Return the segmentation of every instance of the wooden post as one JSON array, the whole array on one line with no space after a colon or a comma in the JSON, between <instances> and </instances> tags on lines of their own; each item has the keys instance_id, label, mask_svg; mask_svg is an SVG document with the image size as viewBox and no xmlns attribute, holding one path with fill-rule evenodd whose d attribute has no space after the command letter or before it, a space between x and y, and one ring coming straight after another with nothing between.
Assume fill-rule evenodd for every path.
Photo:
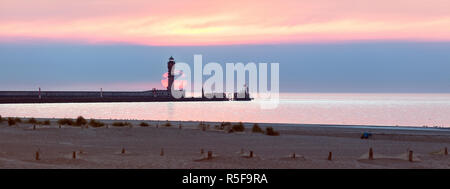
<instances>
[{"instance_id":1,"label":"wooden post","mask_svg":"<svg viewBox=\"0 0 450 189\"><path fill-rule=\"evenodd\" d=\"M164 149L162 148L161 147L160 156L164 156Z\"/></svg>"},{"instance_id":2,"label":"wooden post","mask_svg":"<svg viewBox=\"0 0 450 189\"><path fill-rule=\"evenodd\" d=\"M444 150L444 155L448 155L448 150L446 146Z\"/></svg>"},{"instance_id":3,"label":"wooden post","mask_svg":"<svg viewBox=\"0 0 450 189\"><path fill-rule=\"evenodd\" d=\"M73 159L76 159L76 151L73 151L72 156Z\"/></svg>"},{"instance_id":4,"label":"wooden post","mask_svg":"<svg viewBox=\"0 0 450 189\"><path fill-rule=\"evenodd\" d=\"M409 153L409 161L412 162L413 162L413 151L410 150Z\"/></svg>"},{"instance_id":5,"label":"wooden post","mask_svg":"<svg viewBox=\"0 0 450 189\"><path fill-rule=\"evenodd\" d=\"M125 154L125 148L122 148L121 153L124 154Z\"/></svg>"},{"instance_id":6,"label":"wooden post","mask_svg":"<svg viewBox=\"0 0 450 189\"><path fill-rule=\"evenodd\" d=\"M59 128L61 128L61 125L59 123Z\"/></svg>"},{"instance_id":7,"label":"wooden post","mask_svg":"<svg viewBox=\"0 0 450 189\"><path fill-rule=\"evenodd\" d=\"M39 151L36 151L35 156L35 160L40 160L39 153Z\"/></svg>"},{"instance_id":8,"label":"wooden post","mask_svg":"<svg viewBox=\"0 0 450 189\"><path fill-rule=\"evenodd\" d=\"M33 125L33 130L36 130L36 125Z\"/></svg>"},{"instance_id":9,"label":"wooden post","mask_svg":"<svg viewBox=\"0 0 450 189\"><path fill-rule=\"evenodd\" d=\"M204 150L202 148L200 152L202 154L204 154Z\"/></svg>"},{"instance_id":10,"label":"wooden post","mask_svg":"<svg viewBox=\"0 0 450 189\"><path fill-rule=\"evenodd\" d=\"M294 152L292 155L293 160L294 159L296 158L296 154Z\"/></svg>"},{"instance_id":11,"label":"wooden post","mask_svg":"<svg viewBox=\"0 0 450 189\"><path fill-rule=\"evenodd\" d=\"M250 151L249 157L252 158L253 156L253 151Z\"/></svg>"},{"instance_id":12,"label":"wooden post","mask_svg":"<svg viewBox=\"0 0 450 189\"><path fill-rule=\"evenodd\" d=\"M371 147L369 150L369 160L373 160L374 159L373 156L373 150Z\"/></svg>"},{"instance_id":13,"label":"wooden post","mask_svg":"<svg viewBox=\"0 0 450 189\"><path fill-rule=\"evenodd\" d=\"M212 151L208 151L208 154L207 159L212 159Z\"/></svg>"},{"instance_id":14,"label":"wooden post","mask_svg":"<svg viewBox=\"0 0 450 189\"><path fill-rule=\"evenodd\" d=\"M332 161L332 152L329 152L328 159L330 161Z\"/></svg>"}]
</instances>

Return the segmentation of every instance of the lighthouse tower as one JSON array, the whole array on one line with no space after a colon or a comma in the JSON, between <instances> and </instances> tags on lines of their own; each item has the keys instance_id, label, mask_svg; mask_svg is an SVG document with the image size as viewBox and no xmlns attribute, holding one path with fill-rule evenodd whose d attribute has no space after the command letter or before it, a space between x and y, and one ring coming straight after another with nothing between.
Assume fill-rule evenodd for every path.
<instances>
[{"instance_id":1,"label":"lighthouse tower","mask_svg":"<svg viewBox=\"0 0 450 189\"><path fill-rule=\"evenodd\" d=\"M167 62L168 68L168 84L167 89L169 92L170 94L172 86L174 82L174 74L172 70L172 69L175 64L174 58L171 56L169 59L168 64Z\"/></svg>"}]
</instances>

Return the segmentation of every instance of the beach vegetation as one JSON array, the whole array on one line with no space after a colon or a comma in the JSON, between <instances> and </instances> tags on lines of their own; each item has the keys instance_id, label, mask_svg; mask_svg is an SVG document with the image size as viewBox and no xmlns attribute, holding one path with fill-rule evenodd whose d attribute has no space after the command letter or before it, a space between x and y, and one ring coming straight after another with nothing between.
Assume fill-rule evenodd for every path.
<instances>
[{"instance_id":1,"label":"beach vegetation","mask_svg":"<svg viewBox=\"0 0 450 189\"><path fill-rule=\"evenodd\" d=\"M34 118L30 118L29 120L28 118L28 123L33 124L38 124L39 122Z\"/></svg>"},{"instance_id":2,"label":"beach vegetation","mask_svg":"<svg viewBox=\"0 0 450 189\"><path fill-rule=\"evenodd\" d=\"M13 118L9 117L8 120L8 124L9 126L16 125L16 120Z\"/></svg>"},{"instance_id":3,"label":"beach vegetation","mask_svg":"<svg viewBox=\"0 0 450 189\"><path fill-rule=\"evenodd\" d=\"M264 133L264 132L259 126L257 123L255 123L252 128L252 132L255 133Z\"/></svg>"},{"instance_id":4,"label":"beach vegetation","mask_svg":"<svg viewBox=\"0 0 450 189\"><path fill-rule=\"evenodd\" d=\"M239 122L239 123L232 126L231 130L234 132L241 132L245 131L245 128L242 122Z\"/></svg>"},{"instance_id":5,"label":"beach vegetation","mask_svg":"<svg viewBox=\"0 0 450 189\"><path fill-rule=\"evenodd\" d=\"M71 125L69 126L74 125L75 125L75 123L72 119L64 118L59 120L58 119L58 124L61 125Z\"/></svg>"},{"instance_id":6,"label":"beach vegetation","mask_svg":"<svg viewBox=\"0 0 450 189\"><path fill-rule=\"evenodd\" d=\"M22 120L19 118L17 117L13 119L16 121L14 122L18 123L22 123Z\"/></svg>"},{"instance_id":7,"label":"beach vegetation","mask_svg":"<svg viewBox=\"0 0 450 189\"><path fill-rule=\"evenodd\" d=\"M145 122L141 122L139 125L142 127L146 127L151 126L149 124Z\"/></svg>"},{"instance_id":8,"label":"beach vegetation","mask_svg":"<svg viewBox=\"0 0 450 189\"><path fill-rule=\"evenodd\" d=\"M172 126L170 122L169 121L166 121L165 125L164 123L164 126L169 127L171 127Z\"/></svg>"},{"instance_id":9,"label":"beach vegetation","mask_svg":"<svg viewBox=\"0 0 450 189\"><path fill-rule=\"evenodd\" d=\"M3 119L1 115L0 116L0 124L4 121L4 117Z\"/></svg>"},{"instance_id":10,"label":"beach vegetation","mask_svg":"<svg viewBox=\"0 0 450 189\"><path fill-rule=\"evenodd\" d=\"M198 126L200 130L201 129L202 131L206 131L207 127L207 126L204 122L200 122Z\"/></svg>"},{"instance_id":11,"label":"beach vegetation","mask_svg":"<svg viewBox=\"0 0 450 189\"><path fill-rule=\"evenodd\" d=\"M45 125L51 125L51 124L50 120L46 119L48 120L44 120L43 122L40 122L40 124Z\"/></svg>"},{"instance_id":12,"label":"beach vegetation","mask_svg":"<svg viewBox=\"0 0 450 189\"><path fill-rule=\"evenodd\" d=\"M131 126L132 126L132 124L128 122L115 122L111 125L118 127Z\"/></svg>"},{"instance_id":13,"label":"beach vegetation","mask_svg":"<svg viewBox=\"0 0 450 189\"><path fill-rule=\"evenodd\" d=\"M231 127L231 123L229 122L223 122L218 126L216 126L216 129L222 130L226 130L224 129Z\"/></svg>"},{"instance_id":14,"label":"beach vegetation","mask_svg":"<svg viewBox=\"0 0 450 189\"><path fill-rule=\"evenodd\" d=\"M106 125L102 122L98 121L94 119L90 119L89 123L88 124L89 126L96 127L102 127Z\"/></svg>"},{"instance_id":15,"label":"beach vegetation","mask_svg":"<svg viewBox=\"0 0 450 189\"><path fill-rule=\"evenodd\" d=\"M80 116L78 116L75 122L75 125L78 126L86 125L88 123L86 119L84 117Z\"/></svg>"},{"instance_id":16,"label":"beach vegetation","mask_svg":"<svg viewBox=\"0 0 450 189\"><path fill-rule=\"evenodd\" d=\"M279 132L275 131L272 127L267 127L266 130L266 135L273 136L279 136Z\"/></svg>"}]
</instances>

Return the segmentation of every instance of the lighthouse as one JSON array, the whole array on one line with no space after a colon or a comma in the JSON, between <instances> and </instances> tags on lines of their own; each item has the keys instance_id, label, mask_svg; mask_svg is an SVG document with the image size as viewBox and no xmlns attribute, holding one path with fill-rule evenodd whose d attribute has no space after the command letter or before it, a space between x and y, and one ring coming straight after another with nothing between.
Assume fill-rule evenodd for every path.
<instances>
[{"instance_id":1,"label":"lighthouse","mask_svg":"<svg viewBox=\"0 0 450 189\"><path fill-rule=\"evenodd\" d=\"M170 94L172 86L174 82L174 74L172 69L175 64L174 58L171 56L169 59L168 64L167 62L168 70L168 82L167 89L169 92Z\"/></svg>"}]
</instances>

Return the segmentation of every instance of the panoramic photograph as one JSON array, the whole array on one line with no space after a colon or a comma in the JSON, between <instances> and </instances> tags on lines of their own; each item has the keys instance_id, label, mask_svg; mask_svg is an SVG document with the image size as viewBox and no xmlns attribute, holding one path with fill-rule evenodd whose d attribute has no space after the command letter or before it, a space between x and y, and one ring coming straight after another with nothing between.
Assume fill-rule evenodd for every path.
<instances>
[{"instance_id":1,"label":"panoramic photograph","mask_svg":"<svg viewBox=\"0 0 450 189\"><path fill-rule=\"evenodd\" d=\"M200 183L213 185L219 183L270 183L272 178L263 173L270 170L331 169L450 169L450 125L450 2L446 0L399 0L395 1L343 0L282 0L278 1L254 0L227 1L205 0L91 0L87 1L49 0L0 0L0 169L169 169L184 170L173 180L179 183ZM222 170L220 175L210 172L201 177L186 170ZM226 170L240 170L240 176ZM252 170L244 179L245 170Z\"/></svg>"}]
</instances>

